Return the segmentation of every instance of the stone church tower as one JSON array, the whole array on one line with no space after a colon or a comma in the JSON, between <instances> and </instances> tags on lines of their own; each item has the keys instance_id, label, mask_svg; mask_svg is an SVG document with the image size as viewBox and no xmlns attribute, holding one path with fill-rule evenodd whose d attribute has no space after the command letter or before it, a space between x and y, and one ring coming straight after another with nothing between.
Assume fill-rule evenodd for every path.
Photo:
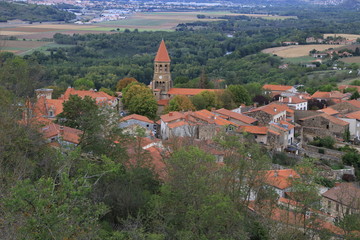
<instances>
[{"instance_id":1,"label":"stone church tower","mask_svg":"<svg viewBox=\"0 0 360 240\"><path fill-rule=\"evenodd\" d=\"M169 99L167 93L172 86L173 85L170 72L170 62L171 62L164 40L162 40L160 44L159 48L154 61L154 75L152 83L152 87L153 93L155 96L157 100L165 99Z\"/></svg>"}]
</instances>

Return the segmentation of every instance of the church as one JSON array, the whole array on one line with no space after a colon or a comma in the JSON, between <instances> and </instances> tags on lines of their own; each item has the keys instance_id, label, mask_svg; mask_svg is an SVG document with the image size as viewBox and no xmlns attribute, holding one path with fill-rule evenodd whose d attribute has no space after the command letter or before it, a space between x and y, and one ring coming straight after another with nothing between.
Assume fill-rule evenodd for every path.
<instances>
[{"instance_id":1,"label":"church","mask_svg":"<svg viewBox=\"0 0 360 240\"><path fill-rule=\"evenodd\" d=\"M204 91L217 91L220 89L206 89L184 88L173 88L173 83L170 70L171 64L171 60L168 53L164 39L161 42L154 60L154 74L152 82L150 84L153 93L157 101L159 110L158 112L162 112L162 111L168 103L171 98L177 95L184 95L190 97L198 94Z\"/></svg>"}]
</instances>

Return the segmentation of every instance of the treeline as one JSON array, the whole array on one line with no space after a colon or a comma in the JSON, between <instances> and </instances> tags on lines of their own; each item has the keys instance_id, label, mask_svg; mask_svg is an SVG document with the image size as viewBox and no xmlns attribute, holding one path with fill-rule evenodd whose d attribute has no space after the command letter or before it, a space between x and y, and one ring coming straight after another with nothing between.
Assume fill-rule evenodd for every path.
<instances>
[{"instance_id":1,"label":"treeline","mask_svg":"<svg viewBox=\"0 0 360 240\"><path fill-rule=\"evenodd\" d=\"M12 2L0 1L0 21L5 22L9 20L19 19L25 21L30 21L34 22L35 21L39 22L52 21L68 21L74 19L75 15L72 13L66 12L56 8L57 7L32 4L21 3L17 2L13 3Z\"/></svg>"}]
</instances>

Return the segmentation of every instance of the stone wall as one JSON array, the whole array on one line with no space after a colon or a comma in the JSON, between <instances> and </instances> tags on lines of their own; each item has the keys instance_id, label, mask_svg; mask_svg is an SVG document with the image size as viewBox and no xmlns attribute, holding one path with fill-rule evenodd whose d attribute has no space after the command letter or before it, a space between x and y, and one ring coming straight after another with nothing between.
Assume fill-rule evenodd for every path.
<instances>
[{"instance_id":1,"label":"stone wall","mask_svg":"<svg viewBox=\"0 0 360 240\"><path fill-rule=\"evenodd\" d=\"M299 121L297 120L304 118L312 116L315 116L321 114L321 112L313 111L308 111L298 110L294 110L294 121L297 122Z\"/></svg>"},{"instance_id":2,"label":"stone wall","mask_svg":"<svg viewBox=\"0 0 360 240\"><path fill-rule=\"evenodd\" d=\"M272 121L273 116L262 111L257 111L253 112L247 112L246 115L247 115L254 118L258 120L258 125L266 125L271 121Z\"/></svg>"}]
</instances>

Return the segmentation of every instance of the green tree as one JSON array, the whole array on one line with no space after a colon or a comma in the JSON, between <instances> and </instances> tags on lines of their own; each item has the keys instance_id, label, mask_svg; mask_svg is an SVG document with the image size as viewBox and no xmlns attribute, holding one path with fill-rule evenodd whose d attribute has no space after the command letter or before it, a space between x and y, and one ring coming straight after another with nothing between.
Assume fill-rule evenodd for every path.
<instances>
[{"instance_id":1,"label":"green tree","mask_svg":"<svg viewBox=\"0 0 360 240\"><path fill-rule=\"evenodd\" d=\"M187 96L181 95L177 95L169 101L169 104L166 110L167 112L174 111L184 111L195 110L195 108L191 101Z\"/></svg>"},{"instance_id":2,"label":"green tree","mask_svg":"<svg viewBox=\"0 0 360 240\"><path fill-rule=\"evenodd\" d=\"M356 91L351 95L350 99L353 100L358 100L356 99L360 98L360 95L358 91Z\"/></svg>"},{"instance_id":3,"label":"green tree","mask_svg":"<svg viewBox=\"0 0 360 240\"><path fill-rule=\"evenodd\" d=\"M9 239L10 236L17 239L98 239L99 223L100 217L104 215L106 211L104 204L95 204L87 197L91 190L91 187L85 178L71 179L65 174L61 174L57 180L49 178L41 178L32 184L29 180L20 181L11 191L10 195L1 201L5 216L5 222L0 223L0 229L4 230L0 235L5 235L3 239Z\"/></svg>"},{"instance_id":4,"label":"green tree","mask_svg":"<svg viewBox=\"0 0 360 240\"><path fill-rule=\"evenodd\" d=\"M144 85L145 84L139 84L134 82L130 84L123 90L123 100L125 105L130 112L146 116L150 118L155 118L157 109L157 103L154 96L153 95L151 89Z\"/></svg>"},{"instance_id":5,"label":"green tree","mask_svg":"<svg viewBox=\"0 0 360 240\"><path fill-rule=\"evenodd\" d=\"M244 104L249 104L251 103L251 99L249 94L248 92L243 86L239 85L230 85L228 88L229 91L232 92L232 93L234 97L234 101L237 105Z\"/></svg>"},{"instance_id":6,"label":"green tree","mask_svg":"<svg viewBox=\"0 0 360 240\"><path fill-rule=\"evenodd\" d=\"M83 99L77 95L70 95L69 100L63 103L63 112L57 115L57 121L62 124L66 126L79 129L85 131L92 129L97 126L99 126L99 121L95 121L98 117L100 113L97 105L96 104L95 100L88 96L85 96Z\"/></svg>"},{"instance_id":7,"label":"green tree","mask_svg":"<svg viewBox=\"0 0 360 240\"><path fill-rule=\"evenodd\" d=\"M74 87L79 90L85 90L94 89L95 87L94 81L93 83L92 81L85 78L80 78L78 79L74 82Z\"/></svg>"},{"instance_id":8,"label":"green tree","mask_svg":"<svg viewBox=\"0 0 360 240\"><path fill-rule=\"evenodd\" d=\"M356 151L348 151L350 152L346 152L342 157L342 160L343 164L354 167L356 172L356 176L359 176L360 172L360 156L358 152Z\"/></svg>"},{"instance_id":9,"label":"green tree","mask_svg":"<svg viewBox=\"0 0 360 240\"><path fill-rule=\"evenodd\" d=\"M133 82L137 82L138 81L134 78L130 77L125 77L127 78L120 79L117 84L116 86L116 90L118 91L122 91L122 89L123 89L129 85L129 84Z\"/></svg>"}]
</instances>

